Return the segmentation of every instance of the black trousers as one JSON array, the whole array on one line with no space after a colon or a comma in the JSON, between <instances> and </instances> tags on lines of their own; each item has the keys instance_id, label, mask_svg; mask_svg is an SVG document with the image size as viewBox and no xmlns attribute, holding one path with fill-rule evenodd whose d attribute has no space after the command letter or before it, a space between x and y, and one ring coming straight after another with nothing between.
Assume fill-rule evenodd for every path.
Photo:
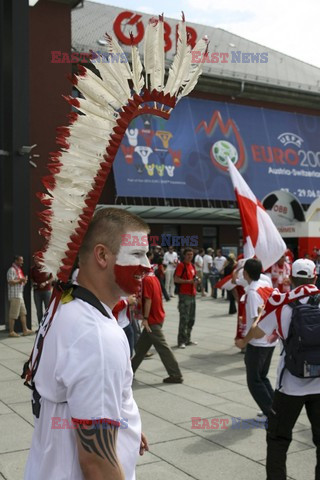
<instances>
[{"instance_id":1,"label":"black trousers","mask_svg":"<svg viewBox=\"0 0 320 480\"><path fill-rule=\"evenodd\" d=\"M246 349L245 358L247 381L248 388L252 396L266 417L271 409L274 395L274 391L268 378L267 377L273 353L275 347L259 347L248 344Z\"/></svg>"},{"instance_id":2,"label":"black trousers","mask_svg":"<svg viewBox=\"0 0 320 480\"><path fill-rule=\"evenodd\" d=\"M292 431L303 407L305 405L307 415L311 424L313 439L316 449L317 463L315 473L315 479L320 480L320 394L313 394L302 396L292 396L276 391L274 397L273 405L268 418L267 441L267 461L266 465L267 475L267 480L286 480L286 458L288 449L292 439Z\"/></svg>"}]
</instances>

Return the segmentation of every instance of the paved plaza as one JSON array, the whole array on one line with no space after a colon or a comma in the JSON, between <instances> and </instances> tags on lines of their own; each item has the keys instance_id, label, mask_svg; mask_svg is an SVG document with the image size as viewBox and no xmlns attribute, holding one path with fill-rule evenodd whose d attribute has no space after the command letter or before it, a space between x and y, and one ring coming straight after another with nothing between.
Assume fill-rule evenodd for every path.
<instances>
[{"instance_id":1,"label":"paved plaza","mask_svg":"<svg viewBox=\"0 0 320 480\"><path fill-rule=\"evenodd\" d=\"M142 363L136 374L133 387L134 395L140 409L144 430L150 442L150 452L145 454L139 461L137 469L137 480L185 480L189 479L206 480L252 480L265 479L265 459L266 455L265 430L253 426L248 420L254 418L258 410L247 389L242 355L233 345L236 323L236 315L227 315L228 304L224 299L199 298L197 300L197 317L193 339L199 342L198 346L189 346L184 350L174 349L184 377L184 383L180 385L163 384L162 380L167 375L157 354ZM27 359L32 347L33 337L9 339L4 332L0 333L0 479L19 480L23 478L23 472L31 440L33 424L30 402L30 391L24 386L20 376L23 362ZM295 428L293 441L288 454L288 478L298 480L314 480L315 454L308 420L304 410ZM178 323L177 300L173 299L164 305L167 313L164 330L170 345L175 346ZM220 429L192 429L192 416L204 419L219 419ZM274 384L279 347L275 350L269 378ZM207 422L197 422L205 426Z\"/></svg>"}]
</instances>

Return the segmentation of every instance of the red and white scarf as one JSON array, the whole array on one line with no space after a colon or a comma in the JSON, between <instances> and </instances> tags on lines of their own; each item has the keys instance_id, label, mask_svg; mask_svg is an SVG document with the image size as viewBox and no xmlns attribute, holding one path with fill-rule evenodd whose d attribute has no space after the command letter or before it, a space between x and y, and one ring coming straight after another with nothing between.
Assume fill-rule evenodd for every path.
<instances>
[{"instance_id":1,"label":"red and white scarf","mask_svg":"<svg viewBox=\"0 0 320 480\"><path fill-rule=\"evenodd\" d=\"M20 279L24 279L25 277L23 272L20 266L19 266L14 263L13 262L12 266L14 269L19 280Z\"/></svg>"}]
</instances>

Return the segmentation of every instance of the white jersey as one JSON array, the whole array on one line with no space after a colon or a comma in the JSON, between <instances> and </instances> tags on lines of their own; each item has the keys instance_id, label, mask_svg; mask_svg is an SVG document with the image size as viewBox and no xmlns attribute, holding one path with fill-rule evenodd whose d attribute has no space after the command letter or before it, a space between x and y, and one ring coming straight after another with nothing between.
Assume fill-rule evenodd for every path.
<instances>
[{"instance_id":1,"label":"white jersey","mask_svg":"<svg viewBox=\"0 0 320 480\"><path fill-rule=\"evenodd\" d=\"M282 379L282 387L280 391L288 395L300 396L312 394L320 394L320 378L305 379L294 376L285 368ZM257 324L259 328L268 335L275 329L280 334L278 327L277 315L276 311L272 312ZM281 328L284 338L287 338L292 316L292 309L289 305L284 305L281 310L280 315ZM283 345L281 345L281 352L277 370L277 379L276 388L279 389L279 379L284 366L285 356ZM300 298L299 302L303 303L307 303L308 297Z\"/></svg>"},{"instance_id":2,"label":"white jersey","mask_svg":"<svg viewBox=\"0 0 320 480\"><path fill-rule=\"evenodd\" d=\"M72 427L72 419L79 420L103 419L119 426L117 442L117 455L125 473L125 480L135 480L135 467L138 456L141 437L141 422L137 406L133 398L131 386L133 377L127 338L107 306L103 305L110 317L106 317L91 305L79 299L75 299L67 303L59 305L50 329L45 339L40 363L35 376L35 386L41 397L39 418L35 418L35 428L24 477L25 480L85 480L79 464L76 440L76 432ZM50 311L40 328L39 334L44 332L46 323L50 317Z\"/></svg>"},{"instance_id":3,"label":"white jersey","mask_svg":"<svg viewBox=\"0 0 320 480\"><path fill-rule=\"evenodd\" d=\"M245 336L249 331L255 318L257 318L259 314L259 310L265 303L258 291L259 288L270 287L269 278L267 282L259 279L258 281L252 281L246 289L246 298L245 302L246 316L246 325ZM266 335L265 337L257 339L252 339L249 343L254 346L261 347L272 347L276 345L277 341L270 343Z\"/></svg>"},{"instance_id":4,"label":"white jersey","mask_svg":"<svg viewBox=\"0 0 320 480\"><path fill-rule=\"evenodd\" d=\"M216 256L213 260L213 264L216 269L220 272L223 270L226 260L226 257L222 256Z\"/></svg>"},{"instance_id":5,"label":"white jersey","mask_svg":"<svg viewBox=\"0 0 320 480\"><path fill-rule=\"evenodd\" d=\"M176 252L174 250L171 254L168 250L164 255L163 262L163 264L167 266L167 270L171 270L173 271L175 270L178 263L178 256Z\"/></svg>"}]
</instances>

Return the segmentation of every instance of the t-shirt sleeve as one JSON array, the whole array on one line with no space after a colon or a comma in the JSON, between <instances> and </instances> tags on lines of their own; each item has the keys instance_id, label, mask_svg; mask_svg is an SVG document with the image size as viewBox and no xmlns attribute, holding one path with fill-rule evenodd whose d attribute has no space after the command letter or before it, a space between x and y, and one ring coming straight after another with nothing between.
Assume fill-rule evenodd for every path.
<instances>
[{"instance_id":1,"label":"t-shirt sleeve","mask_svg":"<svg viewBox=\"0 0 320 480\"><path fill-rule=\"evenodd\" d=\"M259 316L259 307L262 307L264 304L264 302L260 295L256 292L256 291L252 290L248 292L247 299L247 314L251 320Z\"/></svg>"},{"instance_id":2,"label":"t-shirt sleeve","mask_svg":"<svg viewBox=\"0 0 320 480\"><path fill-rule=\"evenodd\" d=\"M278 331L278 326L277 322L276 311L272 312L263 319L264 320L259 321L258 326L267 336L272 334L273 331L276 330Z\"/></svg>"},{"instance_id":3,"label":"t-shirt sleeve","mask_svg":"<svg viewBox=\"0 0 320 480\"><path fill-rule=\"evenodd\" d=\"M75 422L80 423L100 419L108 423L120 426L122 398L124 383L129 361L128 349L126 349L126 338L122 331L114 335L112 331L109 338L102 338L97 326L97 331L82 335L68 350L60 360L57 370L57 380L63 384L66 389L67 400L71 415Z\"/></svg>"},{"instance_id":4,"label":"t-shirt sleeve","mask_svg":"<svg viewBox=\"0 0 320 480\"><path fill-rule=\"evenodd\" d=\"M7 280L8 282L16 279L16 274L14 268L11 267L8 271L7 274Z\"/></svg>"}]
</instances>

